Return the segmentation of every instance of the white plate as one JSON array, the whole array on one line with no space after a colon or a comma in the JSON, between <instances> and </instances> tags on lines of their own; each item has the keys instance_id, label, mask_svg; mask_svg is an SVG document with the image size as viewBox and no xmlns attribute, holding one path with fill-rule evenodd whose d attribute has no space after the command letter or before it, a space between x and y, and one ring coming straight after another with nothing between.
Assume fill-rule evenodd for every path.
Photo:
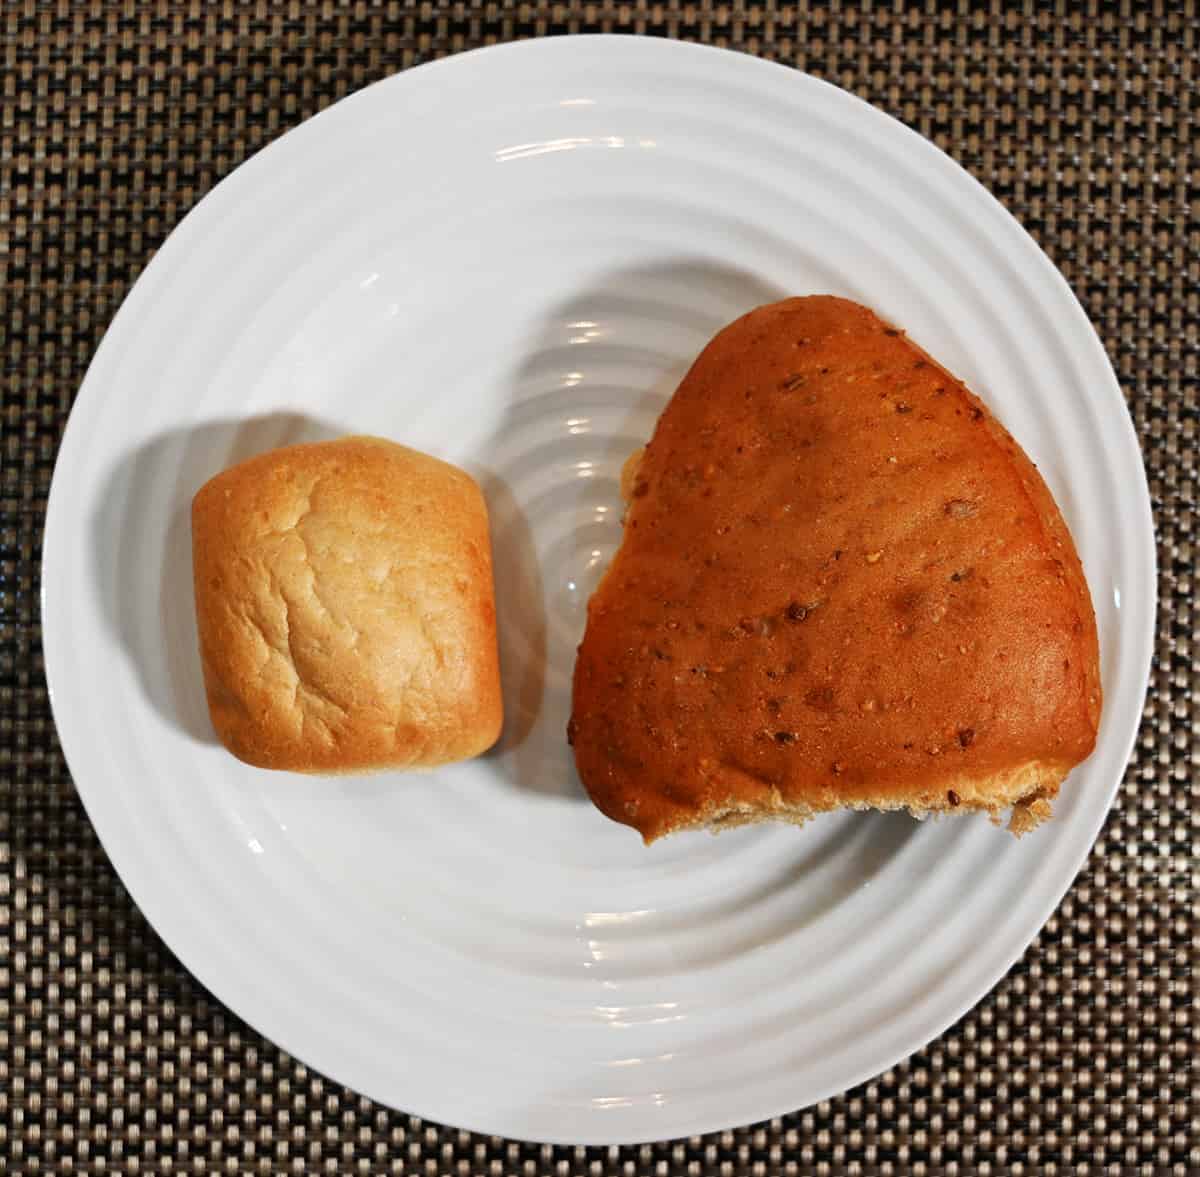
<instances>
[{"instance_id":1,"label":"white plate","mask_svg":"<svg viewBox=\"0 0 1200 1177\"><path fill-rule=\"evenodd\" d=\"M44 569L45 659L60 736L82 799L130 893L181 961L239 1016L308 1064L386 1104L471 1129L545 1141L627 1143L701 1132L765 1118L829 1096L890 1066L949 1026L999 979L1036 934L1085 859L1123 773L1148 677L1155 588L1151 519L1139 449L1104 351L1064 281L1014 221L962 170L911 131L830 85L748 57L650 39L582 38L525 43L456 57L373 85L281 138L212 191L170 237L127 299L92 364L64 439L49 502ZM1043 468L1081 548L1100 621L1106 706L1097 753L1068 783L1052 824L1019 843L981 819L918 824L903 816L833 815L809 826L679 836L648 850L583 799L564 742L570 670L590 588L619 539L617 473L693 357L718 327L764 300L815 290L851 295L892 318L989 401ZM188 503L198 485L231 461L269 446L348 430L381 433L463 464L483 478L492 506L509 722L503 751L427 775L312 780L245 768L212 743L203 700L191 605Z\"/></svg>"}]
</instances>

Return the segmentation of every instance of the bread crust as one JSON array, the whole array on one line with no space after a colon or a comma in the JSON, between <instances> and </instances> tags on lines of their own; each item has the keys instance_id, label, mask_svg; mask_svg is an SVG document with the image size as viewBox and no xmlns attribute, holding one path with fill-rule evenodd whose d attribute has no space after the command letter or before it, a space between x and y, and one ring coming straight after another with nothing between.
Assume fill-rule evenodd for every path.
<instances>
[{"instance_id":1,"label":"bread crust","mask_svg":"<svg viewBox=\"0 0 1200 1177\"><path fill-rule=\"evenodd\" d=\"M239 759L261 767L313 773L338 773L434 765L476 755L496 741L502 720L490 543L486 507L478 486L466 473L440 460L382 439L354 437L269 451L220 473L197 492L192 505L193 570L200 650L211 718L219 739Z\"/></svg>"},{"instance_id":2,"label":"bread crust","mask_svg":"<svg viewBox=\"0 0 1200 1177\"><path fill-rule=\"evenodd\" d=\"M581 779L599 809L651 840L678 829L778 819L797 821L834 808L904 808L916 813L1012 810L1016 833L1042 820L1068 771L1093 751L1101 708L1098 640L1090 595L1069 531L1036 467L978 399L934 360L866 308L842 299L815 295L761 307L722 330L698 358L665 410L635 472L622 546L589 604L587 629L576 660L570 734Z\"/></svg>"}]
</instances>

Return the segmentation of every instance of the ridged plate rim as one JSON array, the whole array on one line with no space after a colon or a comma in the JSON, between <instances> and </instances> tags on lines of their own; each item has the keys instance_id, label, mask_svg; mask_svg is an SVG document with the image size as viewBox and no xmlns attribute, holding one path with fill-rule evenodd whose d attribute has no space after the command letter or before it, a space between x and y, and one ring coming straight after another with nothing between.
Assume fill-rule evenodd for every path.
<instances>
[{"instance_id":1,"label":"ridged plate rim","mask_svg":"<svg viewBox=\"0 0 1200 1177\"><path fill-rule=\"evenodd\" d=\"M998 202L964 170L913 131L837 87L776 64L718 49L650 39L603 36L558 38L493 47L433 62L376 83L276 140L226 178L187 215L143 273L110 327L94 359L65 432L51 488L44 542L42 604L47 678L63 750L87 812L129 891L172 951L220 1000L291 1053L337 1080L395 1104L394 1093L356 1082L353 1059L310 1048L282 992L271 998L255 997L253 973L235 977L221 961L197 954L195 937L186 925L195 895L172 895L130 847L121 825L121 802L106 787L121 779L106 750L88 741L71 677L69 577L79 524L75 509L95 496L97 488L79 487L73 474L89 442L88 425L101 411L105 376L125 348L136 348L139 318L182 238L202 228L218 201L246 203L333 118L368 120L376 110L395 109L443 80L468 81L481 63L493 69L505 64L517 76L543 67L554 72L577 61L591 68L611 67L614 78L636 71L709 68L730 86L743 79L787 103L803 92L910 157L914 170L928 169L964 215L976 215L1020 246L1025 277L1056 303L1064 346L1072 363L1108 373L1106 386L1088 390L1103 403L1109 442L1119 447L1125 473L1140 471L1140 480L1122 491L1137 521L1137 566L1129 572L1138 582L1137 616L1122 634L1125 694L1142 702L1153 648L1155 556L1149 498L1134 432L1102 345L1062 276ZM1086 820L1076 824L1073 848L1044 867L1043 888L987 957L986 966L959 1000L919 1011L886 1048L823 1083L799 1083L796 1101L752 1091L728 1091L728 1098L587 1110L564 1127L561 1107L480 1110L477 1103L459 1117L455 1090L423 1091L418 1077L410 1086L402 1110L476 1130L548 1142L606 1144L646 1141L706 1132L773 1117L851 1087L899 1061L952 1025L1008 971L1058 904L1087 855L1121 781L1119 771L1086 801ZM1138 714L1106 714L1105 725L1118 725L1125 760L1137 735Z\"/></svg>"}]
</instances>

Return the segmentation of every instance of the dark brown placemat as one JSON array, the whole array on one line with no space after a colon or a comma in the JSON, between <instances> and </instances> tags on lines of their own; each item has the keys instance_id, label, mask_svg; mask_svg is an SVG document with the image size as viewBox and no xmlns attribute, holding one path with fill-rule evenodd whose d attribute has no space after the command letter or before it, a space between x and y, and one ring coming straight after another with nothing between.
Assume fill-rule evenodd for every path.
<instances>
[{"instance_id":1,"label":"dark brown placemat","mask_svg":"<svg viewBox=\"0 0 1200 1177\"><path fill-rule=\"evenodd\" d=\"M1200 256L1197 5L1099 5L1079 14L978 4L636 3L400 3L0 0L0 330L4 344L0 494L0 1172L277 1172L576 1175L830 1173L1200 1173L1197 851L1200 840L1200 723L1194 666L1193 562L1197 467ZM946 1035L902 1065L839 1098L766 1124L688 1141L628 1149L552 1149L474 1136L386 1110L308 1072L221 1008L169 955L121 887L78 802L56 741L43 676L37 603L41 528L58 437L89 358L132 281L175 222L230 168L276 135L361 85L431 57L510 37L604 30L675 36L730 46L799 66L856 92L933 138L1007 204L1065 272L1101 332L1129 400L1146 455L1158 525L1161 590L1158 648L1140 739L1114 811L1084 872L1034 945L996 990Z\"/></svg>"}]
</instances>

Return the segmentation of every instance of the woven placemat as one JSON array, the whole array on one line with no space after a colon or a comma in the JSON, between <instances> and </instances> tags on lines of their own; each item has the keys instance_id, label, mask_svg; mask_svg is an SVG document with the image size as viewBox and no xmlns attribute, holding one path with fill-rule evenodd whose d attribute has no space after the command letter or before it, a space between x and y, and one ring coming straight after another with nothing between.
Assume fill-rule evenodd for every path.
<instances>
[{"instance_id":1,"label":"woven placemat","mask_svg":"<svg viewBox=\"0 0 1200 1177\"><path fill-rule=\"evenodd\" d=\"M781 0L529 3L208 3L204 0L4 0L0 7L0 295L3 371L0 501L0 1172L233 1172L607 1175L611 1174L1200 1173L1200 1102L1196 853L1200 839L1200 717L1194 664L1193 555L1197 476L1200 226L1197 10L1195 4L1105 4L1077 14L1001 4L786 4ZM55 450L73 397L103 331L141 268L183 214L229 169L285 129L367 82L435 56L517 36L618 30L702 40L772 57L837 82L914 126L966 166L1019 217L1068 276L1109 348L1144 446L1157 520L1162 583L1157 653L1140 738L1114 810L1085 870L1033 946L998 988L945 1036L903 1064L841 1097L775 1121L703 1138L628 1149L555 1149L475 1136L384 1109L312 1074L231 1016L178 965L126 895L80 807L56 740L43 676L38 609L40 539Z\"/></svg>"}]
</instances>

